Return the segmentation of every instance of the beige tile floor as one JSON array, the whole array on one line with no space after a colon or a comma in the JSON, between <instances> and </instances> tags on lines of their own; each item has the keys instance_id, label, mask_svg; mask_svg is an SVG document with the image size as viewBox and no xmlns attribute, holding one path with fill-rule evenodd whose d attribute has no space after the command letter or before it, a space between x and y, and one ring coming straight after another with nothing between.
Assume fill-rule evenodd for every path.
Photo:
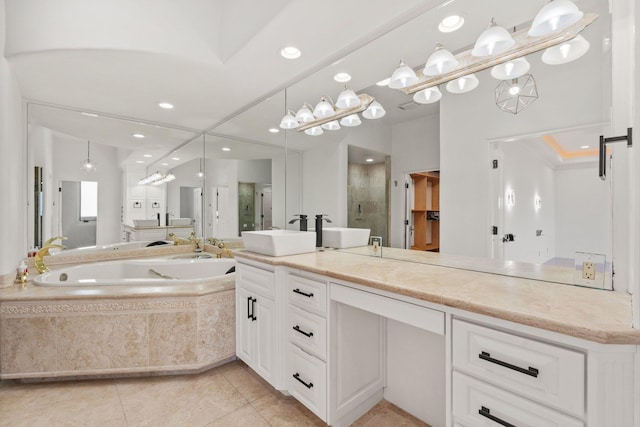
<instances>
[{"instance_id":1,"label":"beige tile floor","mask_svg":"<svg viewBox=\"0 0 640 427\"><path fill-rule=\"evenodd\" d=\"M204 426L208 427L231 426L272 427L299 426L324 426L324 423L294 399L283 395L275 390L241 362L236 361L197 375L191 375L29 383L14 381L0 381L0 426L54 427L59 426L106 426L110 427L129 426ZM368 427L428 426L386 401L382 401L353 424L357 426Z\"/></svg>"}]
</instances>

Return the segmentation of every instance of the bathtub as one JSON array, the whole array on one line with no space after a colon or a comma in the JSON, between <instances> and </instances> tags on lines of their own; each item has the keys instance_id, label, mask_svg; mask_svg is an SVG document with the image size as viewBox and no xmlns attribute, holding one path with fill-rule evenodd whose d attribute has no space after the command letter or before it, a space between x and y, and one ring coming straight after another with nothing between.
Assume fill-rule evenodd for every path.
<instances>
[{"instance_id":1,"label":"bathtub","mask_svg":"<svg viewBox=\"0 0 640 427\"><path fill-rule=\"evenodd\" d=\"M117 243L105 245L81 247L77 248L60 250L53 248L49 251L51 255L79 255L91 253L100 253L124 250L134 250L148 248L146 247L152 248L173 245L173 241L159 240L157 241L137 241L133 242Z\"/></svg>"},{"instance_id":2,"label":"bathtub","mask_svg":"<svg viewBox=\"0 0 640 427\"><path fill-rule=\"evenodd\" d=\"M236 261L232 258L190 259L162 258L153 258L149 259L135 259L111 261L84 264L48 272L35 277L34 284L40 286L70 287L77 286L157 286L168 285L197 284L209 281L233 272Z\"/></svg>"}]
</instances>

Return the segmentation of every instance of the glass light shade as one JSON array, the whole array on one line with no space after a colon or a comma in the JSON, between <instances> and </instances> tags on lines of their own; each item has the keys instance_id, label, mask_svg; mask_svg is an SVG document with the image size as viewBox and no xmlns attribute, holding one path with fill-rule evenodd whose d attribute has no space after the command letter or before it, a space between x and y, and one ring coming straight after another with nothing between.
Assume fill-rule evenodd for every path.
<instances>
[{"instance_id":1,"label":"glass light shade","mask_svg":"<svg viewBox=\"0 0 640 427\"><path fill-rule=\"evenodd\" d=\"M313 115L318 118L324 118L329 117L334 115L335 113L333 106L323 97L319 103L316 106L313 111Z\"/></svg>"},{"instance_id":2,"label":"glass light shade","mask_svg":"<svg viewBox=\"0 0 640 427\"><path fill-rule=\"evenodd\" d=\"M280 128L285 129L294 129L298 127L299 126L299 122L295 119L293 112L289 111L288 111L286 115L282 118L280 125Z\"/></svg>"},{"instance_id":3,"label":"glass light shade","mask_svg":"<svg viewBox=\"0 0 640 427\"><path fill-rule=\"evenodd\" d=\"M336 102L336 107L340 109L344 109L357 107L361 105L361 101L352 89L346 87L339 95Z\"/></svg>"},{"instance_id":4,"label":"glass light shade","mask_svg":"<svg viewBox=\"0 0 640 427\"><path fill-rule=\"evenodd\" d=\"M546 49L541 58L545 64L554 65L564 64L576 60L586 54L590 47L590 43L579 34L575 38L564 43Z\"/></svg>"},{"instance_id":5,"label":"glass light shade","mask_svg":"<svg viewBox=\"0 0 640 427\"><path fill-rule=\"evenodd\" d=\"M432 87L419 91L414 94L413 99L416 103L423 104L428 104L436 102L440 100L442 96L442 94L438 87Z\"/></svg>"},{"instance_id":6,"label":"glass light shade","mask_svg":"<svg viewBox=\"0 0 640 427\"><path fill-rule=\"evenodd\" d=\"M88 175L96 171L97 170L96 165L96 163L91 161L91 159L86 159L85 161L81 162L81 169L84 173Z\"/></svg>"},{"instance_id":7,"label":"glass light shade","mask_svg":"<svg viewBox=\"0 0 640 427\"><path fill-rule=\"evenodd\" d=\"M357 126L361 124L361 120L357 114L353 114L343 118L340 120L340 124L347 127L353 127Z\"/></svg>"},{"instance_id":8,"label":"glass light shade","mask_svg":"<svg viewBox=\"0 0 640 427\"><path fill-rule=\"evenodd\" d=\"M341 129L339 122L336 120L334 120L332 121L321 125L321 128L327 130L332 131Z\"/></svg>"},{"instance_id":9,"label":"glass light shade","mask_svg":"<svg viewBox=\"0 0 640 427\"><path fill-rule=\"evenodd\" d=\"M435 51L431 54L426 63L423 74L427 76L435 76L445 74L457 67L459 63L452 53L445 49L444 49L442 45L438 44Z\"/></svg>"},{"instance_id":10,"label":"glass light shade","mask_svg":"<svg viewBox=\"0 0 640 427\"><path fill-rule=\"evenodd\" d=\"M377 119L382 117L387 113L379 102L374 100L367 108L362 114L363 117L367 119Z\"/></svg>"},{"instance_id":11,"label":"glass light shade","mask_svg":"<svg viewBox=\"0 0 640 427\"><path fill-rule=\"evenodd\" d=\"M496 79L501 80L508 80L520 77L528 72L530 68L530 63L523 57L494 66L491 71L491 76Z\"/></svg>"},{"instance_id":12,"label":"glass light shade","mask_svg":"<svg viewBox=\"0 0 640 427\"><path fill-rule=\"evenodd\" d=\"M510 33L502 27L496 25L493 18L489 26L478 38L471 53L474 57L482 57L494 55L501 53L512 47L515 43Z\"/></svg>"},{"instance_id":13,"label":"glass light shade","mask_svg":"<svg viewBox=\"0 0 640 427\"><path fill-rule=\"evenodd\" d=\"M539 97L535 80L531 74L526 74L520 78L511 80L504 80L499 83L495 90L496 105L503 111L517 114L533 102Z\"/></svg>"},{"instance_id":14,"label":"glass light shade","mask_svg":"<svg viewBox=\"0 0 640 427\"><path fill-rule=\"evenodd\" d=\"M466 93L471 91L475 89L479 85L479 81L474 73L467 75L451 81L447 83L446 88L448 92L458 94Z\"/></svg>"},{"instance_id":15,"label":"glass light shade","mask_svg":"<svg viewBox=\"0 0 640 427\"><path fill-rule=\"evenodd\" d=\"M568 0L554 0L545 5L537 14L528 32L529 36L535 37L548 35L566 28L580 20L584 15L572 1Z\"/></svg>"},{"instance_id":16,"label":"glass light shade","mask_svg":"<svg viewBox=\"0 0 640 427\"><path fill-rule=\"evenodd\" d=\"M323 129L319 126L315 126L305 130L304 133L311 136L316 136L321 135L324 133Z\"/></svg>"},{"instance_id":17,"label":"glass light shade","mask_svg":"<svg viewBox=\"0 0 640 427\"><path fill-rule=\"evenodd\" d=\"M315 118L311 110L311 107L306 104L304 104L298 111L295 116L295 119L300 123L306 123L315 120Z\"/></svg>"},{"instance_id":18,"label":"glass light shade","mask_svg":"<svg viewBox=\"0 0 640 427\"><path fill-rule=\"evenodd\" d=\"M389 82L388 87L394 89L402 89L413 85L417 83L419 79L413 69L410 68L404 61L400 61L399 65L393 73L391 77Z\"/></svg>"}]
</instances>

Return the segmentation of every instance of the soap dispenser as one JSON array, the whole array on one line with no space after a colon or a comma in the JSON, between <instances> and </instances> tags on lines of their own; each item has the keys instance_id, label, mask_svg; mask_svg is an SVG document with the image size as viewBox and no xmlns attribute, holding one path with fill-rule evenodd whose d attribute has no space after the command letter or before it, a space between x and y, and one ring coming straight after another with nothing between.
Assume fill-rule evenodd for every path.
<instances>
[{"instance_id":1,"label":"soap dispenser","mask_svg":"<svg viewBox=\"0 0 640 427\"><path fill-rule=\"evenodd\" d=\"M329 223L333 223L332 222L326 215L327 214L317 214L315 217L315 221L316 241L316 247L322 247L322 226L323 221L325 221Z\"/></svg>"},{"instance_id":2,"label":"soap dispenser","mask_svg":"<svg viewBox=\"0 0 640 427\"><path fill-rule=\"evenodd\" d=\"M293 215L299 218L290 219L289 224L292 224L298 221L300 222L299 226L299 230L302 231L307 231L308 229L308 222L307 218L308 216L303 214L299 214L297 215Z\"/></svg>"}]
</instances>

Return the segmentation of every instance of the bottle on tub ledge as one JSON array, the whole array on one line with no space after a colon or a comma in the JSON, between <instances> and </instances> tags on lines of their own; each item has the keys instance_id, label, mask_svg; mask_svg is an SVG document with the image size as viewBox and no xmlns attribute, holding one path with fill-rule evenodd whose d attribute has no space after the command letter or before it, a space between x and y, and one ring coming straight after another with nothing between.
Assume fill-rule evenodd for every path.
<instances>
[{"instance_id":1,"label":"bottle on tub ledge","mask_svg":"<svg viewBox=\"0 0 640 427\"><path fill-rule=\"evenodd\" d=\"M18 284L23 285L27 282L28 278L28 268L24 260L25 259L23 259L16 269L16 278L15 283Z\"/></svg>"}]
</instances>

